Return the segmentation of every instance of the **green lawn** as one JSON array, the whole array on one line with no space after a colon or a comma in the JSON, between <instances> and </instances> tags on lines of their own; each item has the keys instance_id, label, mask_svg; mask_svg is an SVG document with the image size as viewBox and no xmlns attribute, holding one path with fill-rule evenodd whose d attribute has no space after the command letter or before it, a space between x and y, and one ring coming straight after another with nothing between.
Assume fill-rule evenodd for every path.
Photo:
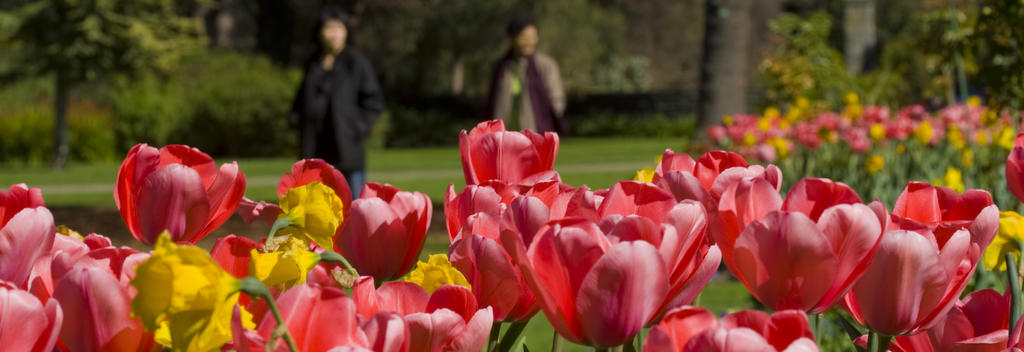
<instances>
[{"instance_id":1,"label":"green lawn","mask_svg":"<svg viewBox=\"0 0 1024 352\"><path fill-rule=\"evenodd\" d=\"M556 166L566 183L575 185L586 184L592 188L606 188L618 180L631 178L635 169L654 165L654 158L667 148L680 149L685 142L678 139L581 139L562 140ZM403 189L425 192L435 203L440 204L448 184L453 182L458 189L464 185L458 147L370 150L368 157L368 177L370 181L388 183ZM114 207L111 195L119 163L97 163L92 164L73 164L64 170L55 171L47 167L22 167L14 165L0 165L0 185L24 183L41 188L49 205L82 205L106 207ZM243 159L237 161L248 180L246 195L253 200L274 200L277 179L287 172L294 160L287 158ZM220 163L232 160L227 158L218 158Z\"/></svg>"}]
</instances>

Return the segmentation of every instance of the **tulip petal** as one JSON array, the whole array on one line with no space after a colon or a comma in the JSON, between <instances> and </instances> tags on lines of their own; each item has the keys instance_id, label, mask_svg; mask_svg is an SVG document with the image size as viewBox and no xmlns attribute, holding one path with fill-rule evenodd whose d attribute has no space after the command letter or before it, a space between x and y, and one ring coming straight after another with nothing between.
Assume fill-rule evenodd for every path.
<instances>
[{"instance_id":1,"label":"tulip petal","mask_svg":"<svg viewBox=\"0 0 1024 352\"><path fill-rule=\"evenodd\" d=\"M733 272L763 304L774 310L791 309L809 309L823 298L836 276L838 262L832 251L832 246L805 214L794 212L774 212L767 215L763 220L750 224L736 240L734 254L735 267L731 268Z\"/></svg>"},{"instance_id":2,"label":"tulip petal","mask_svg":"<svg viewBox=\"0 0 1024 352\"><path fill-rule=\"evenodd\" d=\"M141 227L141 233L135 234L137 239L145 243L155 243L159 234L165 230L169 231L174 242L191 242L196 234L203 228L210 210L206 192L202 184L202 180L196 171L180 164L171 164L152 173L146 178L143 187L147 192L140 192L137 205L137 214Z\"/></svg>"},{"instance_id":3,"label":"tulip petal","mask_svg":"<svg viewBox=\"0 0 1024 352\"><path fill-rule=\"evenodd\" d=\"M369 346L373 351L382 352L403 352L409 350L409 333L405 323L400 314L389 312L380 312L364 322L361 327L367 336L369 342Z\"/></svg>"},{"instance_id":4,"label":"tulip petal","mask_svg":"<svg viewBox=\"0 0 1024 352\"><path fill-rule=\"evenodd\" d=\"M584 332L592 344L599 347L618 346L630 340L656 313L667 290L666 269L655 247L644 241L621 242L610 248L593 266L580 285L576 306Z\"/></svg>"},{"instance_id":5,"label":"tulip petal","mask_svg":"<svg viewBox=\"0 0 1024 352\"><path fill-rule=\"evenodd\" d=\"M23 209L13 216L7 224L0 228L0 281L9 281L19 286L23 286L28 279L37 260L49 254L54 244L55 228L52 215L49 210L43 207Z\"/></svg>"},{"instance_id":6,"label":"tulip petal","mask_svg":"<svg viewBox=\"0 0 1024 352\"><path fill-rule=\"evenodd\" d=\"M838 260L837 280L833 283L829 291L815 307L813 312L822 312L830 307L844 295L860 277L866 269L880 242L883 230L878 221L877 214L869 207L859 203L854 205L842 204L831 207L822 212L817 222L817 226L828 240Z\"/></svg>"},{"instance_id":7,"label":"tulip petal","mask_svg":"<svg viewBox=\"0 0 1024 352\"><path fill-rule=\"evenodd\" d=\"M60 304L67 323L60 330L60 339L71 351L98 351L107 346L117 335L126 330L140 330L142 325L130 318L130 298L114 276L108 271L94 267L80 267L70 272L55 286L54 297ZM136 347L140 342L136 340L133 346L121 346L124 347Z\"/></svg>"}]
</instances>

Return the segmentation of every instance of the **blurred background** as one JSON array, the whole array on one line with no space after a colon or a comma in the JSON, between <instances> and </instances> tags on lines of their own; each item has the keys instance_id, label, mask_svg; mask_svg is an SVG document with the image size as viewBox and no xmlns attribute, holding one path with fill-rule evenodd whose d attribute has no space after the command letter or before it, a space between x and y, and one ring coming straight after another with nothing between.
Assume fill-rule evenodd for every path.
<instances>
[{"instance_id":1,"label":"blurred background","mask_svg":"<svg viewBox=\"0 0 1024 352\"><path fill-rule=\"evenodd\" d=\"M534 13L540 29L540 49L558 61L569 97L567 116L573 137L618 136L689 137L697 127L718 123L724 115L757 111L805 97L825 110L840 108L844 94L855 91L865 105L945 105L972 95L985 95L985 102L1019 108L1024 89L1019 32L1010 30L1024 20L1020 4L1014 1L864 0L354 0L338 1L228 0L3 0L0 11L0 166L115 161L136 143L193 145L216 157L297 157L297 134L287 126L287 113L301 77L300 66L312 49L312 27L320 9L327 3L340 4L352 14L349 43L369 56L384 88L388 106L371 137L370 147L383 148L455 145L458 130L471 127L480 117L493 63L507 48L504 26L513 13ZM64 133L68 147L54 142Z\"/></svg>"}]
</instances>

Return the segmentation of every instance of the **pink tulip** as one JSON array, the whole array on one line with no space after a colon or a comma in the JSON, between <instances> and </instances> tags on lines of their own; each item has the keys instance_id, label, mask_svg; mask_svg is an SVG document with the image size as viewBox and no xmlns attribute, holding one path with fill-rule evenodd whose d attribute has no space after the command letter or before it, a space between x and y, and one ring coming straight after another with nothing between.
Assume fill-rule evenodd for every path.
<instances>
[{"instance_id":1,"label":"pink tulip","mask_svg":"<svg viewBox=\"0 0 1024 352\"><path fill-rule=\"evenodd\" d=\"M496 224L505 207L499 194L491 187L472 185L468 185L459 193L455 194L454 185L449 184L444 201L444 213L450 241L454 241L469 217L479 213L484 215L477 215L488 217Z\"/></svg>"},{"instance_id":2,"label":"pink tulip","mask_svg":"<svg viewBox=\"0 0 1024 352\"><path fill-rule=\"evenodd\" d=\"M302 284L285 291L277 300L283 320L299 351L306 352L328 351L339 346L368 348L370 343L366 335L362 330L357 316L355 303L340 289L332 287L323 287L313 284ZM276 341L269 341L277 323L272 315L266 315L259 324L255 333L251 331L239 331L240 326L235 326L235 347L240 351L261 351L266 343L280 343Z\"/></svg>"},{"instance_id":3,"label":"pink tulip","mask_svg":"<svg viewBox=\"0 0 1024 352\"><path fill-rule=\"evenodd\" d=\"M842 182L838 182L823 178L803 178L795 183L790 189L782 206L782 210L802 212L812 220L817 221L823 212L830 207L841 204L860 204L861 200L854 190Z\"/></svg>"},{"instance_id":4,"label":"pink tulip","mask_svg":"<svg viewBox=\"0 0 1024 352\"><path fill-rule=\"evenodd\" d=\"M60 331L60 342L72 351L112 351L149 350L153 343L153 335L145 333L139 320L130 317L131 308L130 304L131 298L124 288L110 272L103 268L86 266L81 266L68 272L56 286L53 297L60 303L64 316L64 323Z\"/></svg>"},{"instance_id":5,"label":"pink tulip","mask_svg":"<svg viewBox=\"0 0 1024 352\"><path fill-rule=\"evenodd\" d=\"M421 286L406 282L388 282L375 289L373 279L365 276L359 279L352 291L360 315L365 318L376 319L382 314L392 313L402 317L408 327L409 335L408 345L413 352L444 351L479 351L487 341L487 337L493 323L492 307L480 308L477 303L472 292L464 287L451 285L442 286L429 296Z\"/></svg>"},{"instance_id":6,"label":"pink tulip","mask_svg":"<svg viewBox=\"0 0 1024 352\"><path fill-rule=\"evenodd\" d=\"M181 145L169 145L159 149L143 144L138 144L130 150L119 170L114 193L115 203L133 236L138 240L152 245L162 231L167 230L176 243L195 243L220 226L235 212L245 190L245 176L234 162L222 165L218 170L212 158L197 149Z\"/></svg>"},{"instance_id":7,"label":"pink tulip","mask_svg":"<svg viewBox=\"0 0 1024 352\"><path fill-rule=\"evenodd\" d=\"M449 258L453 266L465 276L469 283L476 300L482 306L489 306L493 309L494 321L527 321L540 309L536 304L536 298L525 281L520 270L512 261L496 238L490 238L476 234L464 235L450 245Z\"/></svg>"},{"instance_id":8,"label":"pink tulip","mask_svg":"<svg viewBox=\"0 0 1024 352\"><path fill-rule=\"evenodd\" d=\"M480 123L468 133L464 130L460 133L459 147L467 186L495 179L516 184L531 184L546 180L559 180L558 174L553 169L558 149L559 140L557 134L548 132L543 135L527 130L520 132L506 131L503 121L493 120Z\"/></svg>"},{"instance_id":9,"label":"pink tulip","mask_svg":"<svg viewBox=\"0 0 1024 352\"><path fill-rule=\"evenodd\" d=\"M992 289L971 292L962 301L958 301L948 313L932 328L911 336L896 336L891 347L894 352L920 352L961 351L965 352L1000 351L1006 347L1009 335L1008 324L1010 304L1009 296L1000 294ZM858 340L866 341L866 336Z\"/></svg>"},{"instance_id":10,"label":"pink tulip","mask_svg":"<svg viewBox=\"0 0 1024 352\"><path fill-rule=\"evenodd\" d=\"M805 314L801 311L791 310L779 311L770 315L761 311L745 310L728 315L716 322L715 316L704 308L687 306L669 312L662 321L652 328L644 343L644 352L713 351L818 351Z\"/></svg>"},{"instance_id":11,"label":"pink tulip","mask_svg":"<svg viewBox=\"0 0 1024 352\"><path fill-rule=\"evenodd\" d=\"M739 180L726 189L717 205L717 211L713 212L709 229L710 236L714 243L718 244L727 263L733 258L732 250L735 242L741 233L747 226L755 221L763 218L769 213L781 209L783 201L776 187L764 177L747 177Z\"/></svg>"},{"instance_id":12,"label":"pink tulip","mask_svg":"<svg viewBox=\"0 0 1024 352\"><path fill-rule=\"evenodd\" d=\"M930 231L915 232L903 230L887 231L874 257L863 275L844 298L843 306L857 322L876 331L890 335L904 335L913 334L936 325L946 313L951 309L973 273L984 247L977 243L974 235L966 229L959 229L941 245Z\"/></svg>"},{"instance_id":13,"label":"pink tulip","mask_svg":"<svg viewBox=\"0 0 1024 352\"><path fill-rule=\"evenodd\" d=\"M864 272L881 240L882 230L879 219L882 215L862 204L844 204L828 208L816 223L801 212L776 211L750 224L738 237L731 253L732 257L725 260L730 269L747 287L758 300L773 310L798 309L821 314L834 305L850 288Z\"/></svg>"},{"instance_id":14,"label":"pink tulip","mask_svg":"<svg viewBox=\"0 0 1024 352\"><path fill-rule=\"evenodd\" d=\"M26 291L20 290L10 282L0 281L0 336L0 350L7 351L18 351L47 352L52 351L57 341L63 321L63 315L57 300L50 300L44 305L34 296Z\"/></svg>"},{"instance_id":15,"label":"pink tulip","mask_svg":"<svg viewBox=\"0 0 1024 352\"><path fill-rule=\"evenodd\" d=\"M12 208L2 208L1 212L13 211L13 215L6 223L0 223L0 281L7 281L19 287L24 287L32 272L37 260L47 255L53 246L54 242L55 227L52 214L43 206L18 209L16 205Z\"/></svg>"},{"instance_id":16,"label":"pink tulip","mask_svg":"<svg viewBox=\"0 0 1024 352\"><path fill-rule=\"evenodd\" d=\"M526 281L537 296L540 307L559 334L571 341L601 347L618 346L628 341L659 313L659 309L669 290L668 270L656 247L645 241L623 241L613 245L595 223L579 218L567 218L552 221L538 232L528 250L520 237L506 233L501 236L503 244L520 267Z\"/></svg>"},{"instance_id":17,"label":"pink tulip","mask_svg":"<svg viewBox=\"0 0 1024 352\"><path fill-rule=\"evenodd\" d=\"M361 198L354 201L344 227L335 237L334 241L337 252L341 254L362 274L369 275L381 282L398 278L406 274L416 262L425 240L433 208L428 197L420 192L406 192L392 186L373 183L367 183L362 190Z\"/></svg>"}]
</instances>

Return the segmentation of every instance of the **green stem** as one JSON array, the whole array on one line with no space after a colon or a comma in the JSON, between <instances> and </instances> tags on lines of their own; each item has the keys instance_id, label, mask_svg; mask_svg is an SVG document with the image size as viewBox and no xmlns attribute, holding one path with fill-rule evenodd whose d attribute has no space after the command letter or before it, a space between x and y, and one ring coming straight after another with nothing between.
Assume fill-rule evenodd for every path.
<instances>
[{"instance_id":1,"label":"green stem","mask_svg":"<svg viewBox=\"0 0 1024 352\"><path fill-rule=\"evenodd\" d=\"M813 335L816 342L820 343L821 339L820 330L822 315L818 314L808 313L808 318Z\"/></svg>"},{"instance_id":2,"label":"green stem","mask_svg":"<svg viewBox=\"0 0 1024 352\"><path fill-rule=\"evenodd\" d=\"M562 350L563 345L563 341L561 337L556 330L553 334L552 346L551 351L554 352L561 352Z\"/></svg>"},{"instance_id":3,"label":"green stem","mask_svg":"<svg viewBox=\"0 0 1024 352\"><path fill-rule=\"evenodd\" d=\"M869 336L869 352L887 352L891 342L892 336L872 331Z\"/></svg>"},{"instance_id":4,"label":"green stem","mask_svg":"<svg viewBox=\"0 0 1024 352\"><path fill-rule=\"evenodd\" d=\"M620 351L629 352L637 352L636 343L637 338L638 340L639 334L639 333L632 338L628 341L628 342L621 346L619 348Z\"/></svg>"},{"instance_id":5,"label":"green stem","mask_svg":"<svg viewBox=\"0 0 1024 352\"><path fill-rule=\"evenodd\" d=\"M1006 272L1008 277L1011 302L1010 308L1009 325L1011 329L1015 327L1021 315L1021 304L1020 300L1021 290L1017 261L1013 253L1006 253L1004 256L1007 268Z\"/></svg>"},{"instance_id":6,"label":"green stem","mask_svg":"<svg viewBox=\"0 0 1024 352\"><path fill-rule=\"evenodd\" d=\"M498 351L506 352L512 350L525 328L529 321L528 320L521 322L513 322L506 331L498 347Z\"/></svg>"},{"instance_id":7,"label":"green stem","mask_svg":"<svg viewBox=\"0 0 1024 352\"><path fill-rule=\"evenodd\" d=\"M495 322L492 326L488 341L487 348L487 352L494 352L498 345L502 323L503 322Z\"/></svg>"},{"instance_id":8,"label":"green stem","mask_svg":"<svg viewBox=\"0 0 1024 352\"><path fill-rule=\"evenodd\" d=\"M342 264L345 268L348 271L352 274L358 276L358 273L354 267L343 256L336 252L328 250L320 253L320 261L325 262L334 262Z\"/></svg>"},{"instance_id":9,"label":"green stem","mask_svg":"<svg viewBox=\"0 0 1024 352\"><path fill-rule=\"evenodd\" d=\"M267 239L268 241L272 239L279 230L284 228L290 225L292 223L288 217L281 217L276 219L271 228L268 234Z\"/></svg>"},{"instance_id":10,"label":"green stem","mask_svg":"<svg viewBox=\"0 0 1024 352\"><path fill-rule=\"evenodd\" d=\"M277 325L274 332L274 336L279 336L285 340L290 352L298 352L298 349L286 326L274 299L264 284L256 278L251 277L247 277L241 280L240 290L251 297L256 297L263 298L267 303L276 321ZM277 344L272 340L267 344Z\"/></svg>"}]
</instances>

